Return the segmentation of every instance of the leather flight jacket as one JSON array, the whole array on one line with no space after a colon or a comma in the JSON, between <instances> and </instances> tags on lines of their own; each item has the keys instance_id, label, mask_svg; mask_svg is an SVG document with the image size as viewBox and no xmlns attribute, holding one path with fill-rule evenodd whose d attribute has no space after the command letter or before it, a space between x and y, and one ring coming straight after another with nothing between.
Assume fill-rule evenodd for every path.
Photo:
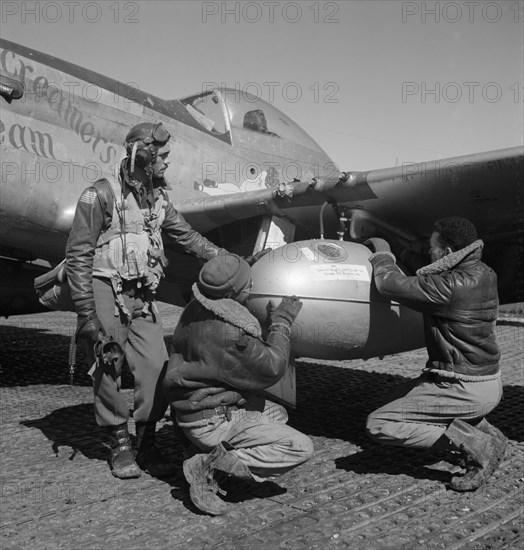
<instances>
[{"instance_id":1,"label":"leather flight jacket","mask_svg":"<svg viewBox=\"0 0 524 550\"><path fill-rule=\"evenodd\" d=\"M73 301L77 313L87 316L95 313L95 304L93 292L93 277L95 255L100 244L99 238L111 228L114 215L115 197L108 180L99 180L84 191L78 201L72 227L66 247L66 271ZM217 255L221 249L194 230L176 210L162 188L154 187L153 196L150 200L152 209L161 195L165 203L162 214L163 218L160 229L167 241L176 244L188 252L204 260L208 260ZM133 191L125 182L127 177L122 164L117 175L120 185L124 187L124 201ZM143 201L135 196L140 208L144 208Z\"/></svg>"},{"instance_id":2,"label":"leather flight jacket","mask_svg":"<svg viewBox=\"0 0 524 550\"><path fill-rule=\"evenodd\" d=\"M175 330L172 341L175 352L171 355L163 385L165 395L177 414L177 419L182 422L206 417L190 414L199 411L211 410L221 406L250 408L250 401L260 400L260 391L276 383L285 373L289 363L290 351L290 340L282 331L270 329L266 340L262 336L260 325L244 306L230 299L208 300L199 293L197 287L193 285L194 298L186 307Z\"/></svg>"},{"instance_id":3,"label":"leather flight jacket","mask_svg":"<svg viewBox=\"0 0 524 550\"><path fill-rule=\"evenodd\" d=\"M375 284L381 294L423 314L426 346L429 358L425 367L433 371L451 372L468 377L480 377L494 375L499 371L500 352L496 342L495 329L498 307L497 277L494 271L481 261L482 241L477 241L473 244L419 270L416 276L405 276L396 265L392 254L378 252L369 257L373 266Z\"/></svg>"}]
</instances>

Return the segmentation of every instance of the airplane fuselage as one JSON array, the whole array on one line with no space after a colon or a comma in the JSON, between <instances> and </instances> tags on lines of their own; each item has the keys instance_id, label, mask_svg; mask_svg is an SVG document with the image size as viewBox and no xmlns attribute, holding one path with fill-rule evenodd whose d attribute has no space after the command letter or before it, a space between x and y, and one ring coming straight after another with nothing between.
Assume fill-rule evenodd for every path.
<instances>
[{"instance_id":1,"label":"airplane fuselage","mask_svg":"<svg viewBox=\"0 0 524 550\"><path fill-rule=\"evenodd\" d=\"M66 62L3 40L0 49L0 74L24 86L24 96L7 104L3 99L0 115L0 142L2 149L0 255L24 260L40 258L54 263L62 258L78 198L85 187L103 177L109 177L124 153L122 142L130 127L141 121L161 121L172 135L170 163L166 176L172 187L168 192L175 203L201 197L255 192L277 186L282 182L334 174L337 168L316 143L292 121L271 105L253 96L245 96L234 90L208 90L185 100L165 100ZM268 128L253 126L251 113L264 112ZM217 226L210 220L196 220L196 229L205 232Z\"/></svg>"}]
</instances>

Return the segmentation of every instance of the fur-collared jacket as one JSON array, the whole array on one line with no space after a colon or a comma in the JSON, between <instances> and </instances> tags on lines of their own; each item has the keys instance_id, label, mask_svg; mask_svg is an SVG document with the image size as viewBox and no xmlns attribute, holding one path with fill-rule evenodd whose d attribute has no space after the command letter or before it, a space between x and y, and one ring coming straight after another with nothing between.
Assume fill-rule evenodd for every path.
<instances>
[{"instance_id":1,"label":"fur-collared jacket","mask_svg":"<svg viewBox=\"0 0 524 550\"><path fill-rule=\"evenodd\" d=\"M289 363L290 351L290 341L285 333L270 330L267 340L263 339L260 323L243 305L231 299L211 300L201 294L196 284L192 286L195 298L184 309L174 333L172 343L175 351L170 358L163 384L164 393L172 407L178 412L185 413L211 409L220 405L243 405L253 395L274 384L284 375Z\"/></svg>"},{"instance_id":2,"label":"fur-collared jacket","mask_svg":"<svg viewBox=\"0 0 524 550\"><path fill-rule=\"evenodd\" d=\"M424 314L425 339L429 357L426 368L452 378L469 379L490 378L498 372L500 355L495 336L495 326L498 309L497 279L495 272L481 261L483 242L478 240L468 246L418 270L416 276L405 276L395 264L395 258L391 253L378 252L369 256L374 270L374 281L381 294Z\"/></svg>"}]
</instances>

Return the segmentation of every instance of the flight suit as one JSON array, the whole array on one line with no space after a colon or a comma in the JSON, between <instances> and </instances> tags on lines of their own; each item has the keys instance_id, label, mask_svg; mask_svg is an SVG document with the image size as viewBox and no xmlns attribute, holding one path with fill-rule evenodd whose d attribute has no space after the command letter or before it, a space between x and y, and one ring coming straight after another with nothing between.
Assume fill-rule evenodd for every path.
<instances>
[{"instance_id":1,"label":"flight suit","mask_svg":"<svg viewBox=\"0 0 524 550\"><path fill-rule=\"evenodd\" d=\"M159 388L161 376L168 357L163 339L162 322L155 303L155 292L165 267L161 235L201 259L207 260L218 254L221 249L194 231L174 207L162 187L142 186L140 194L132 185L122 163L115 172L113 181L101 180L85 190L79 199L66 249L66 272L77 312L96 313L106 333L120 343L135 380L134 405L133 417L136 422L154 422L162 417L167 404ZM96 420L100 426L116 426L125 423L129 416L128 406L120 391L121 362L114 368L96 368L93 372ZM93 351L89 350L90 360L94 361Z\"/></svg>"}]
</instances>

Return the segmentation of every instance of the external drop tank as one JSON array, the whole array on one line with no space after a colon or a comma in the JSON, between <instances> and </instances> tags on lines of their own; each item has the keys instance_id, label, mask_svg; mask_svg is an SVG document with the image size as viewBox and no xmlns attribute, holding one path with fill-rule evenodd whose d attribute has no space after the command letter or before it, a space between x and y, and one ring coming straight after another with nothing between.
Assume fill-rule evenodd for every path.
<instances>
[{"instance_id":1,"label":"external drop tank","mask_svg":"<svg viewBox=\"0 0 524 550\"><path fill-rule=\"evenodd\" d=\"M408 308L384 298L379 294L373 282L371 265L368 260L371 253L367 247L358 243L336 240L308 240L287 244L271 251L252 266L253 287L247 307L262 322L267 319L267 306L269 299L278 305L283 296L295 295L301 298L303 306L293 326L291 337L293 352L298 356L322 359L349 359L366 358L396 353L418 348L424 345L422 315Z\"/></svg>"}]
</instances>

